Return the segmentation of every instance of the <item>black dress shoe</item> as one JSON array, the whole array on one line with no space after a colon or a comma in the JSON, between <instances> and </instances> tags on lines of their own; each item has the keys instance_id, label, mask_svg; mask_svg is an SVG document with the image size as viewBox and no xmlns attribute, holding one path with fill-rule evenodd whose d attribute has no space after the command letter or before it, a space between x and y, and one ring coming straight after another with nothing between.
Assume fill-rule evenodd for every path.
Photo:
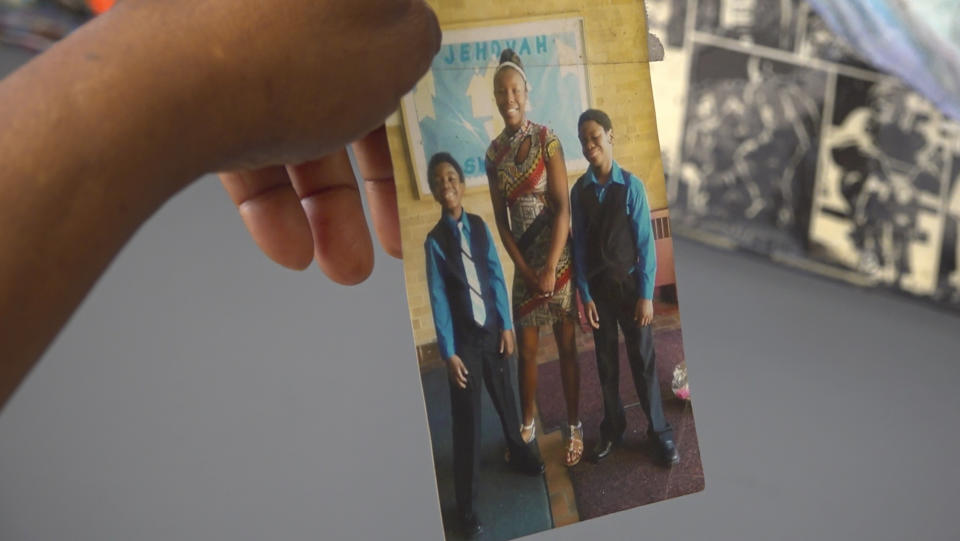
<instances>
[{"instance_id":1,"label":"black dress shoe","mask_svg":"<svg viewBox=\"0 0 960 541\"><path fill-rule=\"evenodd\" d=\"M672 439L669 439L660 441L659 446L661 457L665 464L669 466L673 466L680 463L680 457L676 445Z\"/></svg>"},{"instance_id":2,"label":"black dress shoe","mask_svg":"<svg viewBox=\"0 0 960 541\"><path fill-rule=\"evenodd\" d=\"M472 539L481 534L483 530L482 525L474 513L469 513L460 516L460 532L462 536L468 539Z\"/></svg>"},{"instance_id":3,"label":"black dress shoe","mask_svg":"<svg viewBox=\"0 0 960 541\"><path fill-rule=\"evenodd\" d=\"M592 459L595 461L599 461L607 457L620 442L620 439L607 439L606 437L602 437L600 441L597 443L592 452Z\"/></svg>"},{"instance_id":4,"label":"black dress shoe","mask_svg":"<svg viewBox=\"0 0 960 541\"><path fill-rule=\"evenodd\" d=\"M545 470L544 462L531 450L527 447L515 450L511 452L511 456L510 465L514 470L527 475L536 476L543 474Z\"/></svg>"}]
</instances>

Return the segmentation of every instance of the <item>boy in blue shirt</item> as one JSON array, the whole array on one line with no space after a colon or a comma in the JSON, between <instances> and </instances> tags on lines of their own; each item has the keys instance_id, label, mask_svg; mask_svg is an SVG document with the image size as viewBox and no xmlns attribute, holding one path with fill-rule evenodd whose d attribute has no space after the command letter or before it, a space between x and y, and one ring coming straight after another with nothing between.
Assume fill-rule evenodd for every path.
<instances>
[{"instance_id":1,"label":"boy in blue shirt","mask_svg":"<svg viewBox=\"0 0 960 541\"><path fill-rule=\"evenodd\" d=\"M509 451L510 464L519 471L538 476L544 472L544 464L520 436L519 416L509 375L508 358L513 352L515 343L504 276L490 230L480 217L464 211L462 205L465 183L461 167L449 153L439 153L430 158L428 173L432 194L442 208L442 217L428 235L425 244L428 286L440 354L446 363L449 377L453 423L454 482L461 532L471 538L483 531L471 505L478 494L478 484L481 419L481 381L485 383L500 420Z\"/></svg>"},{"instance_id":2,"label":"boy in blue shirt","mask_svg":"<svg viewBox=\"0 0 960 541\"><path fill-rule=\"evenodd\" d=\"M641 405L648 421L648 433L655 441L661 459L669 466L679 463L679 454L673 439L673 431L664 416L657 373L652 329L654 280L656 271L656 255L649 208L643 185L638 178L620 167L613 159L613 129L609 116L601 110L588 109L578 119L578 130L583 154L591 166L577 181L571 192L576 283L590 324L593 328L599 379L602 387L604 410L600 439L592 454L596 460L604 459L621 440L627 425L619 389L618 324L623 333L632 374Z\"/></svg>"}]
</instances>

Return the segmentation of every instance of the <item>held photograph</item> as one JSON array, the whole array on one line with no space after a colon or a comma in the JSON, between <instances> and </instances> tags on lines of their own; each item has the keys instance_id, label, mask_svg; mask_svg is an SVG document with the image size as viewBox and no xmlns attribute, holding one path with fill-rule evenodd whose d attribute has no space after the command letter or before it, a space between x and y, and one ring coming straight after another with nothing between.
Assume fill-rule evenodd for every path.
<instances>
[{"instance_id":1,"label":"held photograph","mask_svg":"<svg viewBox=\"0 0 960 541\"><path fill-rule=\"evenodd\" d=\"M703 490L704 483L683 348L669 213L650 73L645 7L642 1L600 6L588 1L551 1L520 7L503 0L483 4L435 4L445 37L430 69L386 124L397 187L407 293L418 368L420 373L435 466L438 500L446 539L511 539Z\"/></svg>"}]
</instances>

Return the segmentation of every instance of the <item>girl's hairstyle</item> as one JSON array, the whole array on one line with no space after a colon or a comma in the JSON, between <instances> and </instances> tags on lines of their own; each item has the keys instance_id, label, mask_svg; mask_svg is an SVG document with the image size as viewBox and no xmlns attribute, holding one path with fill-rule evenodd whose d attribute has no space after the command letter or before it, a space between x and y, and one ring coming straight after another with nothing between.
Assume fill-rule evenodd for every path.
<instances>
[{"instance_id":1,"label":"girl's hairstyle","mask_svg":"<svg viewBox=\"0 0 960 541\"><path fill-rule=\"evenodd\" d=\"M523 80L526 87L528 88L529 86L522 62L518 54L508 47L501 52L499 61L499 65L496 71L498 73L503 70L509 68L516 70L520 75Z\"/></svg>"}]
</instances>

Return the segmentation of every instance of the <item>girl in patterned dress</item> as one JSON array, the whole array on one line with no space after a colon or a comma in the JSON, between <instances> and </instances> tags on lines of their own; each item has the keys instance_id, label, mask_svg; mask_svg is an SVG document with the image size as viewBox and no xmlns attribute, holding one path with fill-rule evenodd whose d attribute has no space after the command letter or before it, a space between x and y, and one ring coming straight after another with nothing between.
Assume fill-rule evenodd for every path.
<instances>
[{"instance_id":1,"label":"girl in patterned dress","mask_svg":"<svg viewBox=\"0 0 960 541\"><path fill-rule=\"evenodd\" d=\"M572 276L569 194L565 164L559 138L545 126L531 122L525 115L528 87L520 58L513 50L504 49L494 80L494 92L498 109L505 123L505 129L491 143L486 154L486 169L497 227L502 241L515 266L512 295L514 317L518 340L520 392L523 414L521 433L527 443L535 438L535 405L539 330L542 325L552 325L557 344L569 426L565 463L571 467L579 462L583 452L582 426L579 420L579 373L575 337L577 315Z\"/></svg>"}]
</instances>

